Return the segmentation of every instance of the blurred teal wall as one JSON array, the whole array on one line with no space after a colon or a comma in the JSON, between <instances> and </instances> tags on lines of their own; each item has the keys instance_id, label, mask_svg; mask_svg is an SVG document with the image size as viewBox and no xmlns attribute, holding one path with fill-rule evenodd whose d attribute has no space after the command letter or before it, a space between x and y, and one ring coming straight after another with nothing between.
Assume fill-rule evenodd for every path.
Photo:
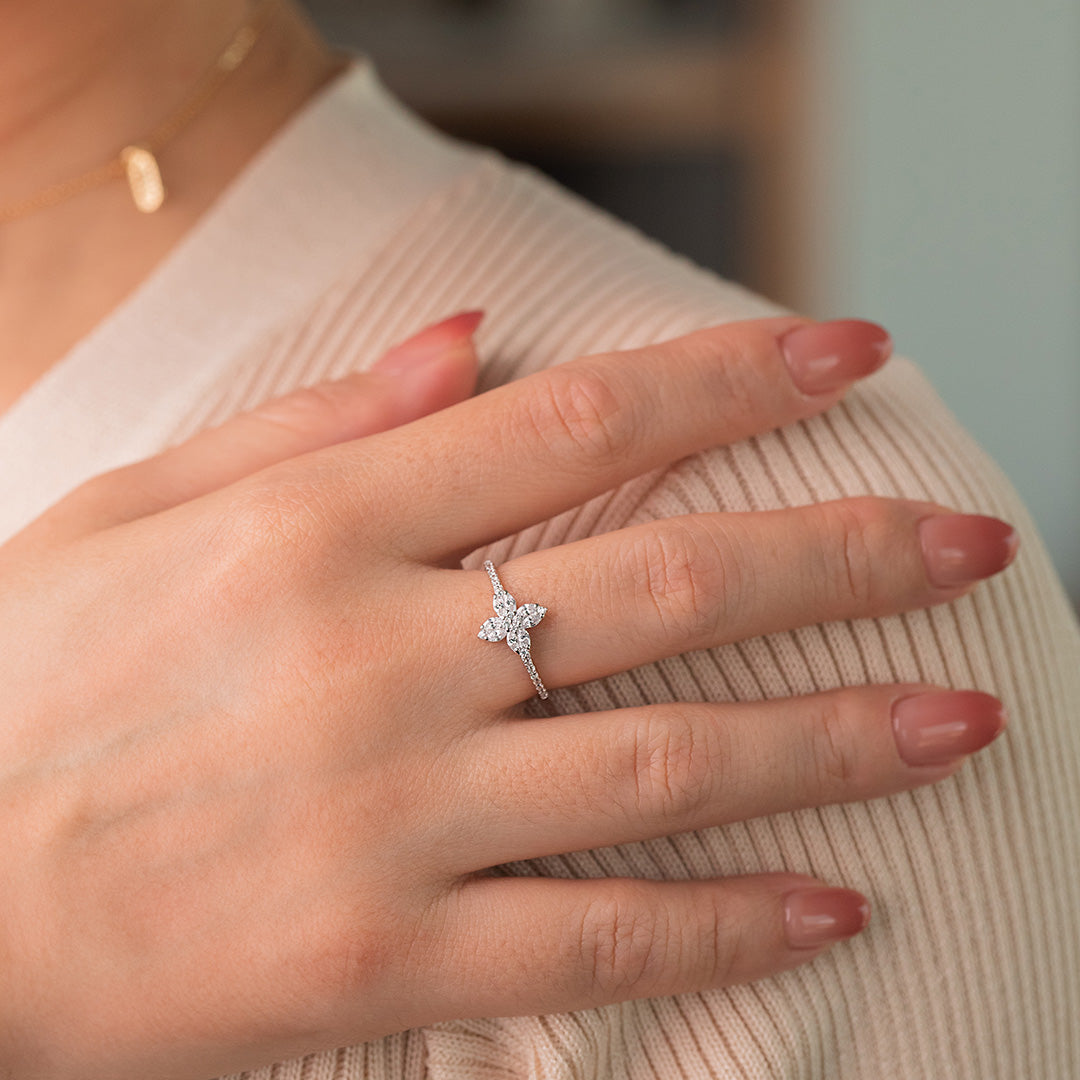
<instances>
[{"instance_id":1,"label":"blurred teal wall","mask_svg":"<svg viewBox=\"0 0 1080 1080\"><path fill-rule=\"evenodd\" d=\"M816 239L823 271L815 304L821 315L850 314L880 320L893 332L899 351L920 363L954 412L1002 466L1031 508L1074 600L1080 600L1080 0L819 0L814 52L821 92L815 157L818 173Z\"/></svg>"}]
</instances>

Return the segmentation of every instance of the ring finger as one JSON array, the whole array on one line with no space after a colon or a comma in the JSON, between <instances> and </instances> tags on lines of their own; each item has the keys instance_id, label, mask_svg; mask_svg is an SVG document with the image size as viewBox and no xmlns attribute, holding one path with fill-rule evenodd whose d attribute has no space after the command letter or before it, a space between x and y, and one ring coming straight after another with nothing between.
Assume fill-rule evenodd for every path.
<instances>
[{"instance_id":1,"label":"ring finger","mask_svg":"<svg viewBox=\"0 0 1080 1080\"><path fill-rule=\"evenodd\" d=\"M931 503L864 497L789 509L743 513L699 513L649 522L514 558L497 569L504 589L520 604L533 603L549 608L538 625L528 630L528 649L547 688L579 684L669 656L813 623L890 614L952 600L1009 563L1016 550L1015 532L1006 523L979 515L960 515ZM448 589L453 582L452 626L468 652L467 671L483 670L479 705L501 709L522 701L533 692L524 665L501 641L498 653L490 642L474 639L493 607L493 590L486 574L437 571ZM462 580L470 591L462 602Z\"/></svg>"}]
</instances>

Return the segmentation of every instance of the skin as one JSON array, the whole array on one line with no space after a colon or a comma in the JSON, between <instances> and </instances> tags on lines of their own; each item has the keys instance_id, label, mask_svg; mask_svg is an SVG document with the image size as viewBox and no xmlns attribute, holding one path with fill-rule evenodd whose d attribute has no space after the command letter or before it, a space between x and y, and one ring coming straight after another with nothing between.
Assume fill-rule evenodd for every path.
<instances>
[{"instance_id":1,"label":"skin","mask_svg":"<svg viewBox=\"0 0 1080 1080\"><path fill-rule=\"evenodd\" d=\"M55 207L0 227L0 412L5 410L148 275L271 135L342 68L343 58L332 52L293 4L270 0L270 17L251 55L210 102L158 155L169 192L167 203L154 215L134 214L126 185L119 181L86 192ZM183 102L244 19L245 0L33 0L0 0L0 189L0 206L28 197L47 186L102 164L123 146L146 133Z\"/></svg>"},{"instance_id":2,"label":"skin","mask_svg":"<svg viewBox=\"0 0 1080 1080\"><path fill-rule=\"evenodd\" d=\"M653 347L574 360L366 437L348 422L371 385L300 394L151 459L88 482L0 549L0 683L6 691L0 762L0 1061L11 1076L125 1080L216 1076L449 1018L562 1011L749 981L805 962L821 951L788 937L787 906L830 884L792 872L687 882L490 877L490 866L549 853L637 840L784 810L888 794L949 777L965 757L914 767L902 760L889 718L894 702L938 689L920 685L856 687L778 702L661 704L527 722L520 708L532 689L517 659L474 637L492 602L486 573L456 568L462 553L582 502L623 480L721 441L817 413L841 394L802 395L788 376L777 337L798 318L730 323ZM779 512L698 514L647 523L510 560L499 569L505 584L548 605L559 627L541 661L550 688L601 677L646 660L822 620L876 616L956 599L973 586L935 586L919 538L920 523L950 512L933 504L863 497ZM491 498L520 489L522 455L542 480L528 498ZM624 638L601 632L609 619L636 630ZM836 929L839 938L862 929L862 917Z\"/></svg>"},{"instance_id":3,"label":"skin","mask_svg":"<svg viewBox=\"0 0 1080 1080\"><path fill-rule=\"evenodd\" d=\"M281 398L151 459L88 481L0 549L0 1038L0 1075L53 1080L199 1080L452 1018L554 1012L746 982L804 963L866 924L862 898L837 884L787 872L706 881L564 880L492 876L489 869L507 861L659 836L786 810L882 796L951 777L976 745L934 765L910 765L900 754L890 715L896 702L932 692L972 705L972 696L922 684L854 687L789 700L655 705L527 721L522 706L533 691L518 657L475 636L493 601L486 573L459 568L464 555L665 463L818 413L837 402L866 365L823 393L805 394L793 380L779 339L812 321L793 317L726 324L642 349L584 357L477 396L470 319L435 328L368 374ZM533 635L538 666L551 690L664 657L819 621L883 615L958 599L976 584L936 585L922 522L954 517L948 506L864 497L762 514L704 513L646 523L513 559L498 568L506 589L551 609ZM857 914L816 945L793 939L790 912L824 890ZM49 109L77 109L28 57L21 71L41 140ZM9 114L0 130L28 168L35 133ZM856 346L857 326L836 324L828 347L844 355ZM163 4L85 5L118 17ZM110 83L83 64L82 87ZM237 103L235 138L254 114ZM78 46L69 26L56 29L70 51Z\"/></svg>"}]
</instances>

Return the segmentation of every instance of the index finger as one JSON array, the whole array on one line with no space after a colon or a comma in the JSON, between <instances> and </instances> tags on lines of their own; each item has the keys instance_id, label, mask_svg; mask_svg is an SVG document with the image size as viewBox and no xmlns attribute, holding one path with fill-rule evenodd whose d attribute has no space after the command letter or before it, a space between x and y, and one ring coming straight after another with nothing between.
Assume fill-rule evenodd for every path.
<instances>
[{"instance_id":1,"label":"index finger","mask_svg":"<svg viewBox=\"0 0 1080 1080\"><path fill-rule=\"evenodd\" d=\"M457 556L570 509L634 477L707 448L737 441L821 412L840 399L851 382L879 368L892 352L889 334L875 323L852 319L819 323L791 316L735 322L700 330L661 344L578 358L496 388L430 416L342 449L344 453L363 455L364 504L378 506L381 520L394 524L393 546L407 556L434 561Z\"/></svg>"}]
</instances>

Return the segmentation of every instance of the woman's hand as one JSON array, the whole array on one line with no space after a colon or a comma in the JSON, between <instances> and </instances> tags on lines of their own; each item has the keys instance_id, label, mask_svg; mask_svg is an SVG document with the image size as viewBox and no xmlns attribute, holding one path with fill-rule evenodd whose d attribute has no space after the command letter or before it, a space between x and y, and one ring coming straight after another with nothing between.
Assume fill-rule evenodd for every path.
<instances>
[{"instance_id":1,"label":"woman's hand","mask_svg":"<svg viewBox=\"0 0 1080 1080\"><path fill-rule=\"evenodd\" d=\"M887 357L888 337L870 324L781 318L725 324L660 345L567 362L377 434L317 450L300 439L276 465L236 449L219 428L151 462L89 482L0 551L0 682L5 692L0 751L0 1059L16 1077L198 1080L449 1018L561 1011L748 981L803 963L866 923L862 896L792 872L693 882L524 878L485 874L498 863L651 837L803 807L881 796L946 778L1002 728L1000 703L981 693L910 684L850 688L776 702L664 704L534 720L520 714L533 689L519 657L476 636L492 609L492 586L484 571L459 569L464 555L672 460L820 412ZM922 502L861 498L774 512L688 514L517 557L497 568L505 589L550 611L531 633L536 664L549 689L597 678L670 655L809 623L886 614L956 599L1012 559L1016 537L1005 524ZM239 456L224 466L215 437Z\"/></svg>"}]
</instances>

